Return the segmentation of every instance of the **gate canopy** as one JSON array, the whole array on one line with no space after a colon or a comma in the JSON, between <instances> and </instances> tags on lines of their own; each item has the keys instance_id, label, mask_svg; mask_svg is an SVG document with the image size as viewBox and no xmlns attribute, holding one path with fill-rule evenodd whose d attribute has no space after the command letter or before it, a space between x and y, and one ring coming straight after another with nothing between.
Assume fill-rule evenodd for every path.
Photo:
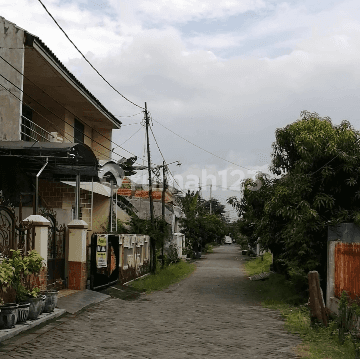
<instances>
[{"instance_id":1,"label":"gate canopy","mask_svg":"<svg viewBox=\"0 0 360 359\"><path fill-rule=\"evenodd\" d=\"M36 173L41 169L48 158L48 164L43 173L50 173L56 175L72 176L78 174L85 176L98 178L98 160L89 146L79 143L36 142L18 141L0 141L0 157L15 158L22 159L21 164L22 168L25 172Z\"/></svg>"}]
</instances>

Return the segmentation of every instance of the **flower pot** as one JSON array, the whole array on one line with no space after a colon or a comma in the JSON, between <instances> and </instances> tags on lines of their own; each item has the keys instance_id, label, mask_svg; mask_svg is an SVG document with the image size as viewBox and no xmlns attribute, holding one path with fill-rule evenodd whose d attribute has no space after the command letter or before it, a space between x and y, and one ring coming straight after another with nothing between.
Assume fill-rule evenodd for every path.
<instances>
[{"instance_id":1,"label":"flower pot","mask_svg":"<svg viewBox=\"0 0 360 359\"><path fill-rule=\"evenodd\" d=\"M39 314L41 315L44 311L45 306L46 302L46 297L47 299L46 295L40 294L41 299L42 297L41 304L41 309Z\"/></svg>"},{"instance_id":2,"label":"flower pot","mask_svg":"<svg viewBox=\"0 0 360 359\"><path fill-rule=\"evenodd\" d=\"M16 323L18 315L18 305L14 303L11 303L0 306L0 328L5 329L10 329L14 327Z\"/></svg>"},{"instance_id":3,"label":"flower pot","mask_svg":"<svg viewBox=\"0 0 360 359\"><path fill-rule=\"evenodd\" d=\"M20 303L18 306L18 317L17 322L20 323L24 322L28 319L29 313L30 303Z\"/></svg>"},{"instance_id":4,"label":"flower pot","mask_svg":"<svg viewBox=\"0 0 360 359\"><path fill-rule=\"evenodd\" d=\"M53 312L57 304L58 296L58 291L54 290L47 290L49 291L40 292L45 295L46 295L46 299L44 311L45 313L49 313Z\"/></svg>"},{"instance_id":5,"label":"flower pot","mask_svg":"<svg viewBox=\"0 0 360 359\"><path fill-rule=\"evenodd\" d=\"M30 303L29 312L29 314L28 319L33 320L37 319L40 314L40 312L42 304L42 297L40 296L36 298L30 298L26 301Z\"/></svg>"}]
</instances>

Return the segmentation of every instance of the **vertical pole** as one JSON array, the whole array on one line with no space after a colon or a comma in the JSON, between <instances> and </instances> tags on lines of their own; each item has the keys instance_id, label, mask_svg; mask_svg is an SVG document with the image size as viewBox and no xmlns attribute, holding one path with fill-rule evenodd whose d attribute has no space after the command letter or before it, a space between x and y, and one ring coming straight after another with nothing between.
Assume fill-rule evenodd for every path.
<instances>
[{"instance_id":1,"label":"vertical pole","mask_svg":"<svg viewBox=\"0 0 360 359\"><path fill-rule=\"evenodd\" d=\"M162 219L165 220L165 202L166 184L166 165L164 160L163 163L163 182L162 201ZM162 244L162 266L163 268L165 264L164 255L164 243L165 239L164 237Z\"/></svg>"},{"instance_id":2,"label":"vertical pole","mask_svg":"<svg viewBox=\"0 0 360 359\"><path fill-rule=\"evenodd\" d=\"M47 165L48 163L48 158L46 158L46 162L37 174L36 176L35 193L35 209L34 214L37 214L38 212L39 198L39 185L38 180L39 182L39 177Z\"/></svg>"},{"instance_id":3,"label":"vertical pole","mask_svg":"<svg viewBox=\"0 0 360 359\"><path fill-rule=\"evenodd\" d=\"M20 193L19 209L19 223L21 226L22 222L22 194Z\"/></svg>"},{"instance_id":4,"label":"vertical pole","mask_svg":"<svg viewBox=\"0 0 360 359\"><path fill-rule=\"evenodd\" d=\"M118 223L117 214L117 210L118 196L117 198L118 194L118 189L116 189L116 193L115 208L115 217L116 221L115 225L116 233L118 230Z\"/></svg>"},{"instance_id":5,"label":"vertical pole","mask_svg":"<svg viewBox=\"0 0 360 359\"><path fill-rule=\"evenodd\" d=\"M79 172L76 176L76 185L75 192L76 190L75 197L75 210L74 219L81 219L79 218L80 210L80 176Z\"/></svg>"},{"instance_id":6,"label":"vertical pole","mask_svg":"<svg viewBox=\"0 0 360 359\"><path fill-rule=\"evenodd\" d=\"M146 128L147 150L148 165L149 187L149 193L150 209L150 213L151 223L154 224L153 206L152 189L151 168L150 150L149 139L149 119L147 109L147 104L145 101L145 120ZM152 253L151 258L151 270L154 274L155 273L156 269L156 253L155 238L151 237L150 240L150 245Z\"/></svg>"},{"instance_id":7,"label":"vertical pole","mask_svg":"<svg viewBox=\"0 0 360 359\"><path fill-rule=\"evenodd\" d=\"M114 232L113 231L113 182L111 179L110 184L111 184L110 197L110 233Z\"/></svg>"},{"instance_id":8,"label":"vertical pole","mask_svg":"<svg viewBox=\"0 0 360 359\"><path fill-rule=\"evenodd\" d=\"M210 184L210 214L212 214L212 184Z\"/></svg>"},{"instance_id":9,"label":"vertical pole","mask_svg":"<svg viewBox=\"0 0 360 359\"><path fill-rule=\"evenodd\" d=\"M91 193L91 218L90 222L91 230L93 229L93 176L92 178Z\"/></svg>"},{"instance_id":10,"label":"vertical pole","mask_svg":"<svg viewBox=\"0 0 360 359\"><path fill-rule=\"evenodd\" d=\"M163 183L162 200L162 218L165 219L165 202L166 184L166 165L164 160L163 163Z\"/></svg>"},{"instance_id":11,"label":"vertical pole","mask_svg":"<svg viewBox=\"0 0 360 359\"><path fill-rule=\"evenodd\" d=\"M36 176L35 191L35 204L34 213L32 214L36 215L38 211L38 205L39 201L38 197L39 187L38 181L39 183L38 176Z\"/></svg>"}]
</instances>

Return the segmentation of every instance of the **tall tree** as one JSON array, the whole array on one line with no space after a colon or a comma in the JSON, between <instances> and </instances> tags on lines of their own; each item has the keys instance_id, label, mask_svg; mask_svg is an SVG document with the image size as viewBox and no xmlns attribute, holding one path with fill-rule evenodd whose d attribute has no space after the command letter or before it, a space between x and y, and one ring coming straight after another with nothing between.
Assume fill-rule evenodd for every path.
<instances>
[{"instance_id":1,"label":"tall tree","mask_svg":"<svg viewBox=\"0 0 360 359\"><path fill-rule=\"evenodd\" d=\"M257 191L244 190L244 198L239 202L245 229L252 239L259 235L263 246L280 252L278 259L284 266L289 276L296 282L305 286L307 271L318 270L322 278L326 278L326 258L327 226L346 221L354 221L359 217L358 212L360 205L360 192L357 185L360 178L360 134L346 121L334 126L329 118L321 118L318 114L303 111L299 120L281 129L276 130L276 140L273 145L271 172L278 176L268 182L264 179L263 186Z\"/></svg>"},{"instance_id":2,"label":"tall tree","mask_svg":"<svg viewBox=\"0 0 360 359\"><path fill-rule=\"evenodd\" d=\"M209 214L207 208L203 205L207 202L203 200L198 192L188 191L184 197L180 197L179 201L185 216L181 221L181 232L185 234L186 242L188 250L192 253L193 251L197 252L201 251L201 247L210 242L220 242L226 232L227 227L224 219L221 215L213 214Z\"/></svg>"}]
</instances>

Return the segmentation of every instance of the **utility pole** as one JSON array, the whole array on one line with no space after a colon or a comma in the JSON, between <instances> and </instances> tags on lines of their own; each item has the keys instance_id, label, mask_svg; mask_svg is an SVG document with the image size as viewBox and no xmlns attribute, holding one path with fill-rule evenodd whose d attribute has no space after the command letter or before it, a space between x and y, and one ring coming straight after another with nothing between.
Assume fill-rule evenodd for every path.
<instances>
[{"instance_id":1,"label":"utility pole","mask_svg":"<svg viewBox=\"0 0 360 359\"><path fill-rule=\"evenodd\" d=\"M110 189L110 233L114 232L113 231L113 180L111 180L110 183L111 184Z\"/></svg>"},{"instance_id":2,"label":"utility pole","mask_svg":"<svg viewBox=\"0 0 360 359\"><path fill-rule=\"evenodd\" d=\"M162 200L162 218L164 222L165 220L165 203L166 185L166 165L164 160L163 162L163 181ZM163 268L165 264L164 255L164 240L162 243L162 266Z\"/></svg>"},{"instance_id":3,"label":"utility pole","mask_svg":"<svg viewBox=\"0 0 360 359\"><path fill-rule=\"evenodd\" d=\"M212 213L212 184L210 184L210 216Z\"/></svg>"},{"instance_id":4,"label":"utility pole","mask_svg":"<svg viewBox=\"0 0 360 359\"><path fill-rule=\"evenodd\" d=\"M162 200L162 218L165 219L165 201L166 183L166 170L165 165L166 167L165 161L163 161L163 183Z\"/></svg>"},{"instance_id":5,"label":"utility pole","mask_svg":"<svg viewBox=\"0 0 360 359\"><path fill-rule=\"evenodd\" d=\"M149 133L149 119L147 109L147 104L145 101L145 121L146 127L147 149L148 166L149 186L149 194L150 208L150 212L151 224L154 225L153 203L152 192L151 166L150 154ZM151 272L155 274L156 268L156 251L155 238L151 237L150 238L150 243L151 255L150 264Z\"/></svg>"}]
</instances>

